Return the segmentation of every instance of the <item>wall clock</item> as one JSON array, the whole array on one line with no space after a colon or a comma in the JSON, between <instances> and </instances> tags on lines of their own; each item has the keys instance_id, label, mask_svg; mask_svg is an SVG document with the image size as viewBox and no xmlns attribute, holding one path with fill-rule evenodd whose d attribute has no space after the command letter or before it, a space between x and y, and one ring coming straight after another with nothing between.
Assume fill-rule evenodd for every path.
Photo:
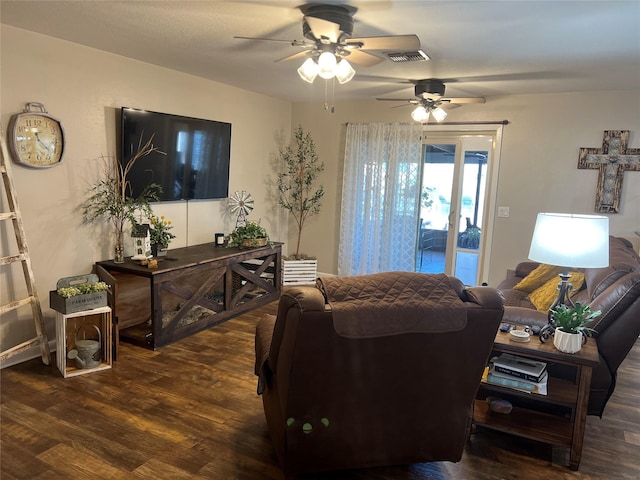
<instances>
[{"instance_id":1,"label":"wall clock","mask_svg":"<svg viewBox=\"0 0 640 480\"><path fill-rule=\"evenodd\" d=\"M43 104L32 102L26 104L24 111L13 115L10 120L8 130L8 143L13 159L18 164L33 168L48 168L61 163L65 144L63 130L60 121L48 114Z\"/></svg>"}]
</instances>

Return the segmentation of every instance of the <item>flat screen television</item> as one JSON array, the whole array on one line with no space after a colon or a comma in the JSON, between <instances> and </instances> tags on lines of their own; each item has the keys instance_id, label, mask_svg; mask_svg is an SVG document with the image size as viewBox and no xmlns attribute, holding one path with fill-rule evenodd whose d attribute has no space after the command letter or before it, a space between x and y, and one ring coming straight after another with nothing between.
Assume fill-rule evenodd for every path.
<instances>
[{"instance_id":1,"label":"flat screen television","mask_svg":"<svg viewBox=\"0 0 640 480\"><path fill-rule=\"evenodd\" d=\"M231 123L194 118L122 107L121 112L121 163L125 164L137 151L140 140L144 143L153 135L152 144L165 155L155 152L137 160L127 177L131 185L133 197L137 197L148 184L155 183L163 189L158 201L170 201L200 199L218 199L228 197L231 131Z\"/></svg>"}]
</instances>

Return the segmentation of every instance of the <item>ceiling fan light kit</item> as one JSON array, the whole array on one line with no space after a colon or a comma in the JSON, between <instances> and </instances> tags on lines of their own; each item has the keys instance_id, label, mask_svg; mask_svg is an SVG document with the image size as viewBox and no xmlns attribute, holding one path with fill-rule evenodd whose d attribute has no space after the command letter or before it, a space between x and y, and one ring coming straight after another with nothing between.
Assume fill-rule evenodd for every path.
<instances>
[{"instance_id":1,"label":"ceiling fan light kit","mask_svg":"<svg viewBox=\"0 0 640 480\"><path fill-rule=\"evenodd\" d=\"M336 78L340 84L344 84L352 79L356 72L346 59L341 59L338 63L335 56L330 52L324 52L318 59L317 63L313 58L309 58L299 67L297 71L299 75L305 82L312 83L318 75L324 79Z\"/></svg>"},{"instance_id":2,"label":"ceiling fan light kit","mask_svg":"<svg viewBox=\"0 0 640 480\"><path fill-rule=\"evenodd\" d=\"M411 116L412 117L414 121L423 123L428 121L430 114L430 112L423 106L421 105L412 111Z\"/></svg>"},{"instance_id":3,"label":"ceiling fan light kit","mask_svg":"<svg viewBox=\"0 0 640 480\"><path fill-rule=\"evenodd\" d=\"M319 67L313 58L308 58L297 70L300 77L305 81L309 83L313 83L319 72Z\"/></svg>"},{"instance_id":4,"label":"ceiling fan light kit","mask_svg":"<svg viewBox=\"0 0 640 480\"><path fill-rule=\"evenodd\" d=\"M426 123L431 115L438 122L442 122L447 116L447 112L443 109L439 107L427 106L423 105L419 105L416 109L412 111L411 115L414 121L422 123Z\"/></svg>"},{"instance_id":5,"label":"ceiling fan light kit","mask_svg":"<svg viewBox=\"0 0 640 480\"><path fill-rule=\"evenodd\" d=\"M442 122L447 116L447 112L443 109L439 107L438 107L431 109L431 113L436 121L438 122Z\"/></svg>"},{"instance_id":6,"label":"ceiling fan light kit","mask_svg":"<svg viewBox=\"0 0 640 480\"><path fill-rule=\"evenodd\" d=\"M299 67L297 71L300 77L308 83L312 83L318 75L322 78L328 80L335 77L341 85L346 83L352 79L356 72L347 60L343 58L338 62L336 56L330 52L324 52L318 58L317 64L313 58L309 58Z\"/></svg>"},{"instance_id":7,"label":"ceiling fan light kit","mask_svg":"<svg viewBox=\"0 0 640 480\"><path fill-rule=\"evenodd\" d=\"M347 60L343 58L337 65L335 71L335 75L341 85L351 80L354 76L356 72Z\"/></svg>"},{"instance_id":8,"label":"ceiling fan light kit","mask_svg":"<svg viewBox=\"0 0 640 480\"><path fill-rule=\"evenodd\" d=\"M337 63L335 55L331 52L324 52L318 57L319 77L326 79L332 79L335 75L335 70Z\"/></svg>"}]
</instances>

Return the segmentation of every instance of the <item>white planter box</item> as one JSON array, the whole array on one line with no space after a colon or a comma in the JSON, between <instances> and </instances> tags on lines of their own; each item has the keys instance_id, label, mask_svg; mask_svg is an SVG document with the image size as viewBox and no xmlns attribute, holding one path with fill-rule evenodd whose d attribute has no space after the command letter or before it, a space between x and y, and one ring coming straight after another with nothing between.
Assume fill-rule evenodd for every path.
<instances>
[{"instance_id":1,"label":"white planter box","mask_svg":"<svg viewBox=\"0 0 640 480\"><path fill-rule=\"evenodd\" d=\"M283 286L308 285L315 285L317 274L317 260L283 260L282 271L282 280Z\"/></svg>"},{"instance_id":2,"label":"white planter box","mask_svg":"<svg viewBox=\"0 0 640 480\"><path fill-rule=\"evenodd\" d=\"M110 307L104 306L90 310L68 313L56 312L56 362L59 370L64 378L72 377L112 368L112 347L113 343L112 332L112 312ZM85 324L91 326L95 325L101 332L101 362L99 366L88 368L78 368L75 361L66 357L71 348L76 348L75 343L76 331Z\"/></svg>"}]
</instances>

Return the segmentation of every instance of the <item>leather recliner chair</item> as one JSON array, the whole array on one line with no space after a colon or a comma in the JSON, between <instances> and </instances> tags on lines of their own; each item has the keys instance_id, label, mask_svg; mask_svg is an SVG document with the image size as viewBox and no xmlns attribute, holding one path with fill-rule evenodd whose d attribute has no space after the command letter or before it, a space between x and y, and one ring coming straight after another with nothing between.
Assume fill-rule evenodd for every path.
<instances>
[{"instance_id":1,"label":"leather recliner chair","mask_svg":"<svg viewBox=\"0 0 640 480\"><path fill-rule=\"evenodd\" d=\"M473 403L503 312L503 298L497 290L489 287L465 288L457 278L441 274L388 272L380 274L319 279L316 287L293 287L285 290L279 302L277 316L266 316L258 322L256 334L256 372L268 427L280 465L287 475L334 470L435 461L459 461L468 438L473 412Z\"/></svg>"}]
</instances>

